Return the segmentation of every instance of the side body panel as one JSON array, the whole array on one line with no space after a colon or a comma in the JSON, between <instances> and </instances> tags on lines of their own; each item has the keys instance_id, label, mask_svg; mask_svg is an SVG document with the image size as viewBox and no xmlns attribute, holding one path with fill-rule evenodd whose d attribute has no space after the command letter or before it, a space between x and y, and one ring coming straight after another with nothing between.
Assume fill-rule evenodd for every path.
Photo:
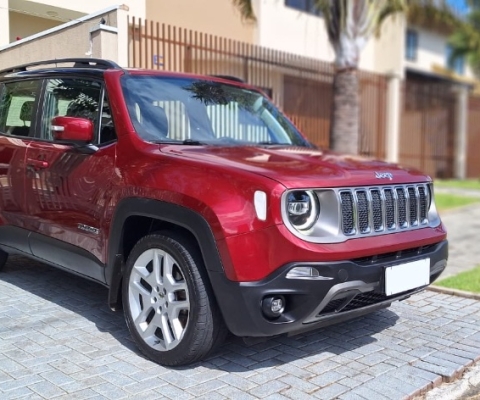
<instances>
[{"instance_id":1,"label":"side body panel","mask_svg":"<svg viewBox=\"0 0 480 400\"><path fill-rule=\"evenodd\" d=\"M27 149L31 140L15 138L4 136L0 136L0 221L1 225L12 225L24 227L25 223L25 182L26 166L25 162Z\"/></svg>"}]
</instances>

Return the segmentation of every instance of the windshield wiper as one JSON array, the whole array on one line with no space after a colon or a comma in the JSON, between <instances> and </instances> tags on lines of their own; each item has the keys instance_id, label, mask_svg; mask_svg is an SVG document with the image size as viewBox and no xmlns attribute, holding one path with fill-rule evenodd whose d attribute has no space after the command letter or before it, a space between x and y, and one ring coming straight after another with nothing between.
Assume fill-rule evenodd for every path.
<instances>
[{"instance_id":1,"label":"windshield wiper","mask_svg":"<svg viewBox=\"0 0 480 400\"><path fill-rule=\"evenodd\" d=\"M203 145L208 145L208 143L193 139L185 139L185 140L181 142L181 144L186 145L192 145L196 146Z\"/></svg>"},{"instance_id":2,"label":"windshield wiper","mask_svg":"<svg viewBox=\"0 0 480 400\"><path fill-rule=\"evenodd\" d=\"M197 146L208 145L208 143L192 139L187 139L183 140L162 140L156 141L153 143L160 144L165 144L182 145L186 145Z\"/></svg>"},{"instance_id":3,"label":"windshield wiper","mask_svg":"<svg viewBox=\"0 0 480 400\"><path fill-rule=\"evenodd\" d=\"M267 141L263 142L260 142L255 145L264 146L293 146L293 144L289 143L282 143Z\"/></svg>"}]
</instances>

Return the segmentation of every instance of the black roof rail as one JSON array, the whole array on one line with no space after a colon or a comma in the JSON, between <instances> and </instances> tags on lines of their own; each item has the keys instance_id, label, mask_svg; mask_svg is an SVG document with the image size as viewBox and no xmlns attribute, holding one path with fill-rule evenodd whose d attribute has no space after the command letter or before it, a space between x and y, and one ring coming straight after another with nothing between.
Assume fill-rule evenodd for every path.
<instances>
[{"instance_id":1,"label":"black roof rail","mask_svg":"<svg viewBox=\"0 0 480 400\"><path fill-rule=\"evenodd\" d=\"M219 78L232 81L243 83L245 83L246 82L242 79L238 77L229 75L210 75L213 77Z\"/></svg>"},{"instance_id":2,"label":"black roof rail","mask_svg":"<svg viewBox=\"0 0 480 400\"><path fill-rule=\"evenodd\" d=\"M8 68L0 71L0 75L10 73L18 72L27 71L27 68L39 66L44 65L56 64L69 63L74 63L73 68L89 68L106 69L113 68L117 69L121 67L113 61L101 59L91 58L65 58L63 59L57 59L41 61L20 65Z\"/></svg>"}]
</instances>

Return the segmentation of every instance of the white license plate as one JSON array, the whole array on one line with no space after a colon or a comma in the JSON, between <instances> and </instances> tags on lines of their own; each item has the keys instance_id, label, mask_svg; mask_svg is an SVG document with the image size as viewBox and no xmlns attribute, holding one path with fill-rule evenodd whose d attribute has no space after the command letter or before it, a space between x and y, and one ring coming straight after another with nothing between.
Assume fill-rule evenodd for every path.
<instances>
[{"instance_id":1,"label":"white license plate","mask_svg":"<svg viewBox=\"0 0 480 400\"><path fill-rule=\"evenodd\" d=\"M387 296L392 295L430 284L430 258L425 259L385 268L385 291Z\"/></svg>"}]
</instances>

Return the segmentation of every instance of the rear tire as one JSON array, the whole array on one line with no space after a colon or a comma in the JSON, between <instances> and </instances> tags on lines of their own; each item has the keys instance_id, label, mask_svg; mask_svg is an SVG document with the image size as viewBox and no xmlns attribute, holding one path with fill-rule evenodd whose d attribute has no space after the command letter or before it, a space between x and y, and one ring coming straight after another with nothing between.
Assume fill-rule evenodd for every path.
<instances>
[{"instance_id":1,"label":"rear tire","mask_svg":"<svg viewBox=\"0 0 480 400\"><path fill-rule=\"evenodd\" d=\"M226 334L226 329L206 276L201 256L194 246L180 238L168 233L146 235L135 245L128 258L123 279L122 296L126 321L131 334L142 353L159 364L174 366L186 365L200 360L205 357L218 345L222 342Z\"/></svg>"}]
</instances>

